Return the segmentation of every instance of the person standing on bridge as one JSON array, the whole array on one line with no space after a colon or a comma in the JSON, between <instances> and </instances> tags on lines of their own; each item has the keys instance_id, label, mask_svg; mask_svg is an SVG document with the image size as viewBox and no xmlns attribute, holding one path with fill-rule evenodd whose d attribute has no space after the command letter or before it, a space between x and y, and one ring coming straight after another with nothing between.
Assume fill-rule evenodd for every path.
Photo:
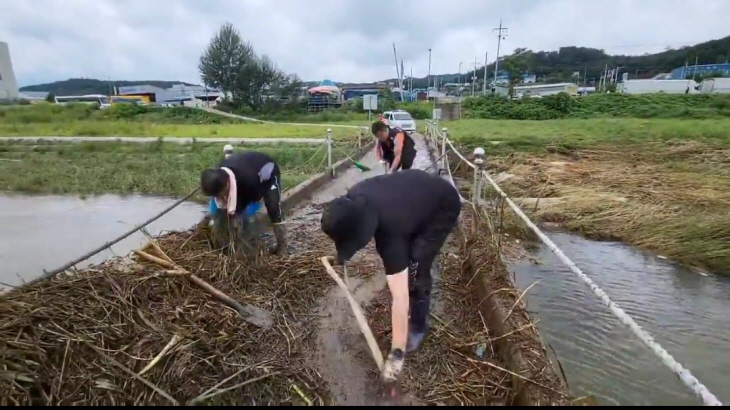
<instances>
[{"instance_id":1,"label":"person standing on bridge","mask_svg":"<svg viewBox=\"0 0 730 410\"><path fill-rule=\"evenodd\" d=\"M430 293L432 284L431 267L447 237L456 225L461 209L460 197L456 189L445 180L420 170L406 170L397 173L378 176L362 181L350 188L347 194L337 198L326 204L321 220L321 229L335 244L336 251L335 264L343 264L374 238L377 251L382 260L392 298L392 348L382 372L382 378L387 390L396 387L403 366L405 353L414 352L419 347L429 328ZM393 395L392 390L386 394Z\"/></svg>"},{"instance_id":2,"label":"person standing on bridge","mask_svg":"<svg viewBox=\"0 0 730 410\"><path fill-rule=\"evenodd\" d=\"M211 209L213 213L220 209L225 209L229 215L238 215L244 219L244 229L248 231L246 221L260 208L259 204L262 198L273 227L276 240L276 247L273 251L278 254L284 256L288 253L288 248L285 224L281 207L281 176L279 167L271 157L263 153L251 151L228 155L221 162L218 168L203 170L201 174L201 188L204 194L214 198L215 209Z\"/></svg>"},{"instance_id":3,"label":"person standing on bridge","mask_svg":"<svg viewBox=\"0 0 730 410\"><path fill-rule=\"evenodd\" d=\"M400 169L405 170L411 168L416 156L415 142L407 132L397 127L391 127L379 120L373 123L371 127L371 131L378 141L376 152L378 159L388 164L388 172L395 172Z\"/></svg>"}]
</instances>

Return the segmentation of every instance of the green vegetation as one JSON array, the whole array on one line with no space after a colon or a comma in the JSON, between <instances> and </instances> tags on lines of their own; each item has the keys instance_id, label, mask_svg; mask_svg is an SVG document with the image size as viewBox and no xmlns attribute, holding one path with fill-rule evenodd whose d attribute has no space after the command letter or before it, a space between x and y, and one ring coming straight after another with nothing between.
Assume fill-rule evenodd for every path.
<instances>
[{"instance_id":1,"label":"green vegetation","mask_svg":"<svg viewBox=\"0 0 730 410\"><path fill-rule=\"evenodd\" d=\"M679 262L710 269L720 273L730 273L730 171L730 119L688 120L593 119L587 120L520 121L468 120L445 123L450 135L465 150L481 145L487 150L487 162L494 173L503 172L513 175L500 184L514 198L519 198L526 211L538 220L558 223L567 228L593 238L623 240L634 245L652 250ZM537 207L534 198L540 198Z\"/></svg>"},{"instance_id":2,"label":"green vegetation","mask_svg":"<svg viewBox=\"0 0 730 410\"><path fill-rule=\"evenodd\" d=\"M666 118L670 119L683 118L697 119L718 118L730 118L730 94L655 94L631 95L614 93L610 94L596 94L578 98L563 93L541 98L526 98L511 100L497 96L489 96L470 98L464 102L465 118L528 120L544 120L566 118L627 117L640 118Z\"/></svg>"},{"instance_id":3,"label":"green vegetation","mask_svg":"<svg viewBox=\"0 0 730 410\"><path fill-rule=\"evenodd\" d=\"M29 106L0 107L0 136L126 136L153 137L166 136L203 138L210 137L253 138L281 137L288 138L307 138L324 137L328 127L303 126L251 123L187 107L158 107L121 104L100 110L89 104L71 104L67 105L47 104L37 104ZM354 138L358 130L350 128L332 127L334 137L341 140ZM364 126L366 122L354 122L346 125Z\"/></svg>"},{"instance_id":4,"label":"green vegetation","mask_svg":"<svg viewBox=\"0 0 730 410\"><path fill-rule=\"evenodd\" d=\"M12 192L56 194L102 194L106 193L127 194L132 193L179 196L186 194L198 185L200 172L207 167L214 166L221 158L221 144L132 143L107 142L59 143L23 143L0 140L0 174L4 176L0 182L0 191ZM326 165L326 150L321 146L294 144L275 146L263 145L254 149L267 153L277 160L283 172L282 181L285 190L295 186L317 172L323 172ZM333 150L334 161L344 157L339 150ZM343 151L352 152L352 146L344 146Z\"/></svg>"}]
</instances>

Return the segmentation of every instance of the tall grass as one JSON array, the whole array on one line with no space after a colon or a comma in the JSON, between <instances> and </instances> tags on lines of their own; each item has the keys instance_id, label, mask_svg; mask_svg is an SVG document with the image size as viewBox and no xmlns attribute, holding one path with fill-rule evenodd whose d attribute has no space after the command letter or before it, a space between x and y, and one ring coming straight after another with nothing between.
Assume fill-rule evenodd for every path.
<instances>
[{"instance_id":1,"label":"tall grass","mask_svg":"<svg viewBox=\"0 0 730 410\"><path fill-rule=\"evenodd\" d=\"M221 158L221 144L129 143L107 142L61 143L23 143L0 141L0 174L4 176L0 181L0 191L31 193L72 194L136 193L156 195L183 195L199 184L200 172L204 169L216 165ZM289 144L278 146L265 145L257 146L254 150L270 154L282 168L282 182L285 189L292 187L318 172L323 172L326 161L326 150L318 146ZM333 153L335 161L344 156L336 149ZM345 152L352 149L345 147Z\"/></svg>"}]
</instances>

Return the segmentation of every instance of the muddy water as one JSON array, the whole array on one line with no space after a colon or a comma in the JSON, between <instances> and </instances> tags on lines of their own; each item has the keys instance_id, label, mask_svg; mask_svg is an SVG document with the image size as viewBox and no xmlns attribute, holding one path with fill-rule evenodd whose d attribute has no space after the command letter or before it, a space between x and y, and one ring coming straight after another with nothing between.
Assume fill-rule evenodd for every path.
<instances>
[{"instance_id":1,"label":"muddy water","mask_svg":"<svg viewBox=\"0 0 730 410\"><path fill-rule=\"evenodd\" d=\"M372 385L369 373L377 370L343 292L334 285L320 305L321 318L319 325L317 340L318 350L315 365L328 383L336 405L375 405L376 386ZM341 174L333 182L314 194L310 203L294 211L290 219L290 225L294 231L297 225L319 220L322 205L338 196L344 195L351 186L365 179L383 174L384 169L372 151L359 161L371 169L372 171L362 172L353 167ZM350 289L355 299L363 306L367 306L387 284L384 275L375 274L366 280L351 279ZM414 168L424 169L432 163L421 136L413 136L418 150ZM380 260L372 250L363 250L355 257L366 259L379 267Z\"/></svg>"},{"instance_id":2,"label":"muddy water","mask_svg":"<svg viewBox=\"0 0 730 410\"><path fill-rule=\"evenodd\" d=\"M173 203L173 199L133 196L124 197L112 196L102 196L85 199L61 196L12 196L0 195L0 264L0 282L14 287L38 276L45 270L53 270L130 230L134 226L155 215ZM199 220L205 210L202 205L190 203L184 203L148 226L148 231L153 235L168 230L188 229ZM105 251L80 264L79 267L101 262L114 255L124 255L143 244L145 239L140 232L129 237Z\"/></svg>"},{"instance_id":3,"label":"muddy water","mask_svg":"<svg viewBox=\"0 0 730 410\"><path fill-rule=\"evenodd\" d=\"M553 233L549 236L571 259L641 326L654 336L658 342L686 367L724 403L730 403L730 297L730 278L712 275L705 276L672 264L658 257L642 253L620 243L596 242L561 233ZM603 405L696 405L701 403L654 354L646 347L599 302L596 296L547 249L541 249L534 255L539 263L521 262L513 266L518 286L523 289L540 280L527 294L528 309L537 315L541 335L555 350L565 370L572 393L579 395L593 394Z\"/></svg>"}]
</instances>

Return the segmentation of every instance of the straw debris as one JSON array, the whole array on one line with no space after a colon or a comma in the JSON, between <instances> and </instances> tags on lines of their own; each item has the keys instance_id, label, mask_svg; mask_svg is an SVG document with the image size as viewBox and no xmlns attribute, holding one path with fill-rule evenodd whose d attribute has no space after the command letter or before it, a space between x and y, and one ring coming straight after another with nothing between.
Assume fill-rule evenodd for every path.
<instances>
[{"instance_id":1,"label":"straw debris","mask_svg":"<svg viewBox=\"0 0 730 410\"><path fill-rule=\"evenodd\" d=\"M286 260L270 258L255 268L221 255L201 231L170 233L158 239L159 247L180 268L177 272L146 261L113 260L85 270L66 273L10 291L0 298L0 405L144 405L209 404L249 405L329 403L328 390L320 375L304 361L312 346L312 312L318 300L330 286L330 280L320 267L319 254L304 253ZM238 302L272 312L273 326L266 328L246 323L237 312L185 278L181 270L192 273Z\"/></svg>"}]
</instances>

